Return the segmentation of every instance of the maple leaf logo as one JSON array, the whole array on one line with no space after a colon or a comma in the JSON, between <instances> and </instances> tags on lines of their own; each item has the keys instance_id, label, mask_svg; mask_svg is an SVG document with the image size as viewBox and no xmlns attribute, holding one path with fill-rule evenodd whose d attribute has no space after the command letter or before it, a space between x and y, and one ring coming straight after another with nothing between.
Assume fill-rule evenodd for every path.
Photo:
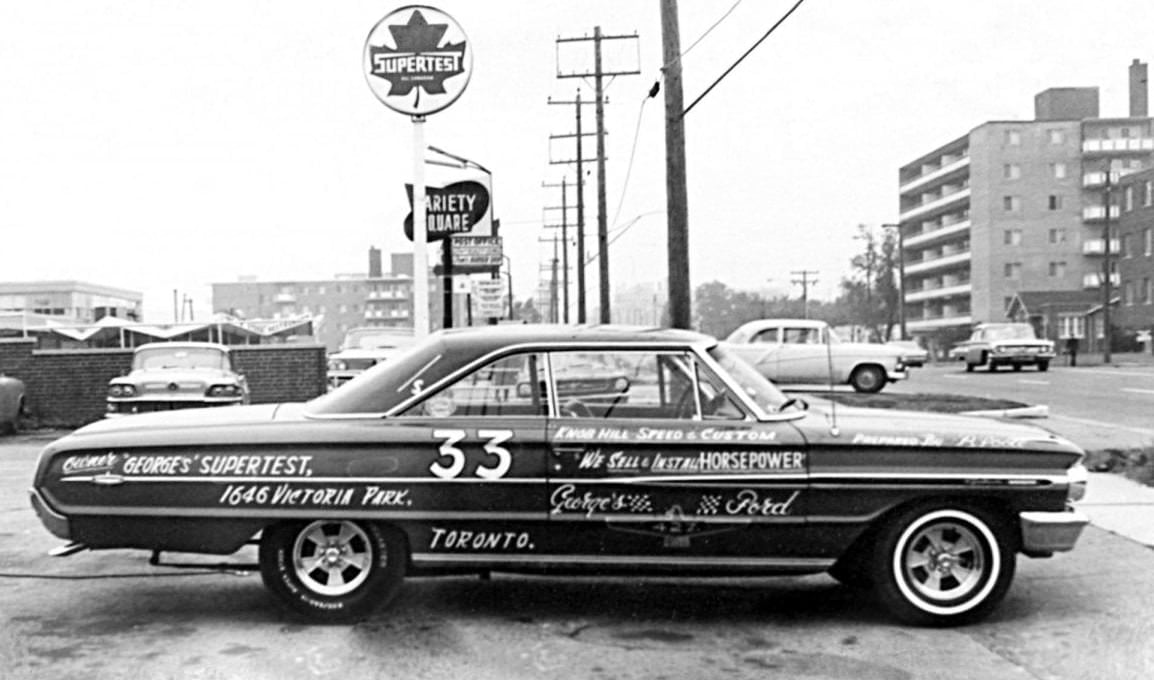
<instances>
[{"instance_id":1,"label":"maple leaf logo","mask_svg":"<svg viewBox=\"0 0 1154 680\"><path fill-rule=\"evenodd\" d=\"M396 47L369 47L371 62L371 75L381 78L389 82L390 86L387 96L404 96L415 91L418 104L422 88L429 95L445 94L444 80L464 73L465 42L441 44L449 24L429 24L420 10L414 10L406 24L387 26Z\"/></svg>"}]
</instances>

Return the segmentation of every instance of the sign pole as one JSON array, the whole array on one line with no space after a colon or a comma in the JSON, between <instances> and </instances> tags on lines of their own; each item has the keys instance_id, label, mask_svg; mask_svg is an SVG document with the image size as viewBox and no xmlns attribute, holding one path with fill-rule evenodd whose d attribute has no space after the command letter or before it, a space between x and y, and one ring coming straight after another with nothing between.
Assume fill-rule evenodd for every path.
<instances>
[{"instance_id":1,"label":"sign pole","mask_svg":"<svg viewBox=\"0 0 1154 680\"><path fill-rule=\"evenodd\" d=\"M413 290L414 336L419 339L427 336L429 331L429 289L427 251L427 228L425 195L424 128L425 116L421 115L412 115L414 152L413 177L413 243L414 253Z\"/></svg>"}]
</instances>

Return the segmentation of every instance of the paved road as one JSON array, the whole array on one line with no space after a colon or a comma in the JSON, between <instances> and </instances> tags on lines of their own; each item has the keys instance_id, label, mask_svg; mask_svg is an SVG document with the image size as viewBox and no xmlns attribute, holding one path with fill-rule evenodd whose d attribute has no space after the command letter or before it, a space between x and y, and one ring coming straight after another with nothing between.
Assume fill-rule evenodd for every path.
<instances>
[{"instance_id":1,"label":"paved road","mask_svg":"<svg viewBox=\"0 0 1154 680\"><path fill-rule=\"evenodd\" d=\"M410 580L392 609L356 626L309 627L283 615L265 592L258 576L179 571L147 566L145 553L130 551L89 552L55 560L44 553L61 542L44 531L28 507L25 493L43 437L0 438L0 676L6 680L113 679L472 678L821 678L884 680L1154 678L1154 619L1144 595L1154 591L1154 553L1138 544L1090 526L1077 551L1048 560L1020 560L1018 575L1006 601L990 621L958 630L903 628L888 621L868 597L822 576L755 580L683 581L501 577Z\"/></svg>"},{"instance_id":2,"label":"paved road","mask_svg":"<svg viewBox=\"0 0 1154 680\"><path fill-rule=\"evenodd\" d=\"M982 368L967 374L961 364L938 364L912 370L911 379L890 385L886 389L898 393L948 393L1014 400L1030 404L1044 404L1049 406L1052 420L1082 421L1088 425L1124 431L1133 445L1152 444L1154 440L1154 366L1104 366L1082 367L1053 366L1044 374L1028 367L1018 373L1004 368L992 374Z\"/></svg>"}]
</instances>

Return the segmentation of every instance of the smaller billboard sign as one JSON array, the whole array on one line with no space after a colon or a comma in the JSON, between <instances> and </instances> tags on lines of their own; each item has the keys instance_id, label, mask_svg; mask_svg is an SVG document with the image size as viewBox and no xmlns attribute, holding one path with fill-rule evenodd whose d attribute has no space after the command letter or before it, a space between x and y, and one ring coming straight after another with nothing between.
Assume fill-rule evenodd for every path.
<instances>
[{"instance_id":1,"label":"smaller billboard sign","mask_svg":"<svg viewBox=\"0 0 1154 680\"><path fill-rule=\"evenodd\" d=\"M503 253L501 237L491 236L455 236L451 238L452 248L452 263L455 270L459 268L482 268L487 270L501 266Z\"/></svg>"},{"instance_id":2,"label":"smaller billboard sign","mask_svg":"<svg viewBox=\"0 0 1154 680\"><path fill-rule=\"evenodd\" d=\"M486 218L490 208L490 194L488 188L480 182L468 180L453 183L443 187L426 187L426 207L427 241L432 242L457 234L470 234L479 235L474 230L483 225L490 224ZM405 218L404 229L406 236L409 240L413 240L413 226L412 203L413 187L407 183L405 187L411 211Z\"/></svg>"}]
</instances>

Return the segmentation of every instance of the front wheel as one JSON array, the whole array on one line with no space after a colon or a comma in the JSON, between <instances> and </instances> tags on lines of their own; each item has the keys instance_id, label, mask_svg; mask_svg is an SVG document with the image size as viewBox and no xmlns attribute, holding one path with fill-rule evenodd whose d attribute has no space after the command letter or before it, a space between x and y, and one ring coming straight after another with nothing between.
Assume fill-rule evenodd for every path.
<instances>
[{"instance_id":1,"label":"front wheel","mask_svg":"<svg viewBox=\"0 0 1154 680\"><path fill-rule=\"evenodd\" d=\"M850 377L850 383L856 392L871 393L875 393L881 390L884 386L886 382L886 376L885 372L881 367L872 365L866 365L855 368Z\"/></svg>"},{"instance_id":2,"label":"front wheel","mask_svg":"<svg viewBox=\"0 0 1154 680\"><path fill-rule=\"evenodd\" d=\"M349 623L365 617L375 609L388 603L397 593L403 580L405 561L404 539L398 530L370 523L347 520L320 520L311 522L293 522L274 525L263 532L259 550L259 561L263 583L290 609L320 623Z\"/></svg>"},{"instance_id":3,"label":"front wheel","mask_svg":"<svg viewBox=\"0 0 1154 680\"><path fill-rule=\"evenodd\" d=\"M1012 580L1015 568L1015 553L1007 532L997 520L983 511L960 507L941 506L916 508L901 515L882 529L876 547L872 568L876 592L883 605L898 619L911 624L946 626L974 622L986 616L1004 597Z\"/></svg>"}]
</instances>

